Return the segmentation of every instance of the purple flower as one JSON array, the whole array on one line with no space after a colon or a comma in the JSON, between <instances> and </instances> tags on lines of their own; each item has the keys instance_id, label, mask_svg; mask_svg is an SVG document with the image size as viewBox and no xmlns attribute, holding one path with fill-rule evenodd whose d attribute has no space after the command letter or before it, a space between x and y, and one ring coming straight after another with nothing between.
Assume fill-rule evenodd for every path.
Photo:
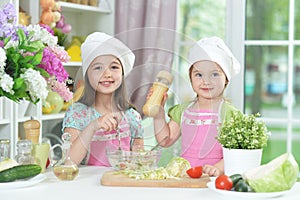
<instances>
[{"instance_id":1,"label":"purple flower","mask_svg":"<svg viewBox=\"0 0 300 200\"><path fill-rule=\"evenodd\" d=\"M6 23L7 23L7 21L6 14L2 11L0 11L0 26L1 26Z\"/></svg>"},{"instance_id":2,"label":"purple flower","mask_svg":"<svg viewBox=\"0 0 300 200\"><path fill-rule=\"evenodd\" d=\"M43 52L43 57L41 62L42 63L38 65L39 67L44 69L48 72L50 76L56 76L56 77L59 82L63 82L68 79L68 74L64 68L64 67L61 62L56 56L53 52L46 47Z\"/></svg>"},{"instance_id":3,"label":"purple flower","mask_svg":"<svg viewBox=\"0 0 300 200\"><path fill-rule=\"evenodd\" d=\"M0 10L0 37L4 38L11 37L12 40L15 41L17 40L17 32L16 34L17 26L18 26L17 23L15 11L13 4L6 4L3 10Z\"/></svg>"},{"instance_id":4,"label":"purple flower","mask_svg":"<svg viewBox=\"0 0 300 200\"><path fill-rule=\"evenodd\" d=\"M5 38L10 37L12 37L10 38L14 41L17 41L18 39L17 33L16 30L17 32L17 27L16 27L11 24L7 24L6 26L2 26L0 30L0 33L1 37Z\"/></svg>"},{"instance_id":5,"label":"purple flower","mask_svg":"<svg viewBox=\"0 0 300 200\"><path fill-rule=\"evenodd\" d=\"M17 23L16 11L14 7L14 5L9 3L10 4L6 4L4 7L3 12L6 16L6 18L7 22L15 24Z\"/></svg>"}]
</instances>

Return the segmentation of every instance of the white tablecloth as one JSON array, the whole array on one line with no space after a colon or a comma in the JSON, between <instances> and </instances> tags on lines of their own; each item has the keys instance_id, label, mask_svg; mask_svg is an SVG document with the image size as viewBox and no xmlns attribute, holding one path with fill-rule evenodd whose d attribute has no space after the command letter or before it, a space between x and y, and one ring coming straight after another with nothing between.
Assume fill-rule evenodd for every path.
<instances>
[{"instance_id":1,"label":"white tablecloth","mask_svg":"<svg viewBox=\"0 0 300 200\"><path fill-rule=\"evenodd\" d=\"M62 199L69 200L75 199L92 200L101 200L105 199L110 200L122 200L126 199L135 200L175 200L179 199L186 200L209 200L228 199L232 200L234 198L223 196L207 188L156 188L134 187L116 187L104 186L100 184L101 175L110 168L86 166L81 166L78 177L72 181L61 181L56 178L50 167L45 174L48 177L43 181L34 185L22 188L7 189L2 189L0 184L0 200L10 200L14 199L23 200L58 200ZM294 186L291 191L280 197L277 197L276 200L299 200L300 196L300 182L297 182ZM247 194L245 192L245 200L247 198ZM244 198L237 198L240 199L244 199Z\"/></svg>"}]
</instances>

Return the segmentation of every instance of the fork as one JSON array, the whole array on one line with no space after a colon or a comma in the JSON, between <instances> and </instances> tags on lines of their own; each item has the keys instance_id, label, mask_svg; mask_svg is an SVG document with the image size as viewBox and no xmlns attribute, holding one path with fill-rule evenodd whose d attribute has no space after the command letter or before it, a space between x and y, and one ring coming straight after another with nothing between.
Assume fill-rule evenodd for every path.
<instances>
[{"instance_id":1,"label":"fork","mask_svg":"<svg viewBox=\"0 0 300 200\"><path fill-rule=\"evenodd\" d=\"M122 150L121 146L121 142L120 133L119 126L117 130L118 144L118 150Z\"/></svg>"},{"instance_id":2,"label":"fork","mask_svg":"<svg viewBox=\"0 0 300 200\"><path fill-rule=\"evenodd\" d=\"M168 137L167 136L163 138L160 143L158 143L153 147L152 147L150 151L156 150L159 146L160 148L160 144L165 141Z\"/></svg>"},{"instance_id":3,"label":"fork","mask_svg":"<svg viewBox=\"0 0 300 200\"><path fill-rule=\"evenodd\" d=\"M119 122L118 125L117 130L118 144L118 150L122 150L121 146L121 142L120 133ZM122 118L121 118L120 122L121 122L124 116L124 113L121 111Z\"/></svg>"}]
</instances>

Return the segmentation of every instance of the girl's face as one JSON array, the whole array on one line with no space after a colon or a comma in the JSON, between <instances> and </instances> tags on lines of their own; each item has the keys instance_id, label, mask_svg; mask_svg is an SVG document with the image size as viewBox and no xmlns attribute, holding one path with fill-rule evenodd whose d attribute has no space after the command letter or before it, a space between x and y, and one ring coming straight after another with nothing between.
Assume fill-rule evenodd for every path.
<instances>
[{"instance_id":1,"label":"girl's face","mask_svg":"<svg viewBox=\"0 0 300 200\"><path fill-rule=\"evenodd\" d=\"M211 99L222 97L225 87L227 83L226 77L223 71L217 63L210 61L197 61L192 67L190 74L191 81L194 92L198 94L198 98Z\"/></svg>"},{"instance_id":2,"label":"girl's face","mask_svg":"<svg viewBox=\"0 0 300 200\"><path fill-rule=\"evenodd\" d=\"M111 94L120 86L122 82L122 78L123 70L121 63L115 56L111 55L103 55L95 58L89 67L87 72L88 74L89 80L91 85L95 91L104 94Z\"/></svg>"}]
</instances>

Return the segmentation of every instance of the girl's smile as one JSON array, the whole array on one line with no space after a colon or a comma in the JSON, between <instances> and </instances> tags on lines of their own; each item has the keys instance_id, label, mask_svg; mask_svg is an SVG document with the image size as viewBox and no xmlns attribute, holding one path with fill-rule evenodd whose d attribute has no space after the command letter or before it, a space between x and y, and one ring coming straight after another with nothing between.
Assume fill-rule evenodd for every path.
<instances>
[{"instance_id":1,"label":"girl's smile","mask_svg":"<svg viewBox=\"0 0 300 200\"><path fill-rule=\"evenodd\" d=\"M115 56L111 55L103 55L96 58L95 58L88 69L88 74L91 86L99 93L106 94L111 94L118 88L119 88L122 82L123 73L123 69L121 64L120 62Z\"/></svg>"},{"instance_id":2,"label":"girl's smile","mask_svg":"<svg viewBox=\"0 0 300 200\"><path fill-rule=\"evenodd\" d=\"M212 88L200 88L201 90L208 91L214 89Z\"/></svg>"},{"instance_id":3,"label":"girl's smile","mask_svg":"<svg viewBox=\"0 0 300 200\"><path fill-rule=\"evenodd\" d=\"M109 87L114 84L114 81L100 81L99 84L105 87Z\"/></svg>"}]
</instances>

